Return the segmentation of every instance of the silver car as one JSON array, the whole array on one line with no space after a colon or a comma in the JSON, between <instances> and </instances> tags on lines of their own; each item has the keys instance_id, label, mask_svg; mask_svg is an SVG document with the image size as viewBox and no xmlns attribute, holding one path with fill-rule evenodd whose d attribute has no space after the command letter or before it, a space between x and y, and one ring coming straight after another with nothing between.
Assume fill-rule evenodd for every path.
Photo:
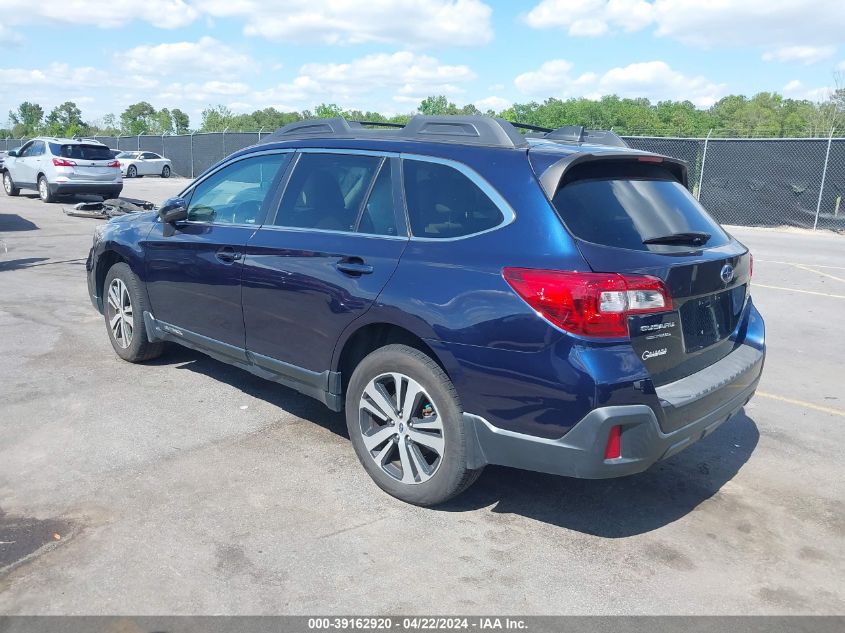
<instances>
[{"instance_id":1,"label":"silver car","mask_svg":"<svg viewBox=\"0 0 845 633\"><path fill-rule=\"evenodd\" d=\"M172 170L172 165L170 159L165 158L153 152L145 151L125 151L116 156L123 174L128 178L141 177L147 175L156 175L166 178L170 177Z\"/></svg>"},{"instance_id":2,"label":"silver car","mask_svg":"<svg viewBox=\"0 0 845 633\"><path fill-rule=\"evenodd\" d=\"M2 172L3 185L7 195L16 197L21 189L35 189L43 202L53 202L57 196L75 194L93 194L108 198L118 197L122 191L123 183L119 162L112 157L108 147L100 142L89 139L71 139L48 137L39 137L29 141L18 150L10 150L4 161Z\"/></svg>"}]
</instances>

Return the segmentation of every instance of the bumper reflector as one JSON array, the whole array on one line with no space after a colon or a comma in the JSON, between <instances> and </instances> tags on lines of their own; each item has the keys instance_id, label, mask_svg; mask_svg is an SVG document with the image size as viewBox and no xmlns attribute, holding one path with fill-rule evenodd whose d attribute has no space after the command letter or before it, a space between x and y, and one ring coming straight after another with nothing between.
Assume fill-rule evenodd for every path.
<instances>
[{"instance_id":1,"label":"bumper reflector","mask_svg":"<svg viewBox=\"0 0 845 633\"><path fill-rule=\"evenodd\" d=\"M621 426L617 425L611 427L608 437L605 453L605 460L612 459L616 459L621 457Z\"/></svg>"}]
</instances>

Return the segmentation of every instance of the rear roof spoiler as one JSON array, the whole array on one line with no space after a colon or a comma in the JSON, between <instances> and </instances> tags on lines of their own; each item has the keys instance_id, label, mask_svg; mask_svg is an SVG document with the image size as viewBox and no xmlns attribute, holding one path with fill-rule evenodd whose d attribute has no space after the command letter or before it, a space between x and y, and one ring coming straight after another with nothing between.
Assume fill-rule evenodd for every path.
<instances>
[{"instance_id":1,"label":"rear roof spoiler","mask_svg":"<svg viewBox=\"0 0 845 633\"><path fill-rule=\"evenodd\" d=\"M641 161L661 165L670 171L682 185L688 188L688 164L683 160L662 155L639 152L610 150L597 153L577 153L568 155L553 163L539 176L540 185L547 197L552 200L565 173L574 166L586 162L609 161Z\"/></svg>"}]
</instances>

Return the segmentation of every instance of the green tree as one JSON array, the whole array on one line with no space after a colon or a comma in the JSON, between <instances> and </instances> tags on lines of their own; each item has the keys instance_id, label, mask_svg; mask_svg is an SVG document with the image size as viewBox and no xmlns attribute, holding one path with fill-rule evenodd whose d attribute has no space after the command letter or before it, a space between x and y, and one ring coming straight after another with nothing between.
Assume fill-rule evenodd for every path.
<instances>
[{"instance_id":1,"label":"green tree","mask_svg":"<svg viewBox=\"0 0 845 633\"><path fill-rule=\"evenodd\" d=\"M141 102L131 105L121 114L120 119L121 133L132 136L143 134L155 133L157 123L156 116L157 112L153 106L147 102Z\"/></svg>"},{"instance_id":2,"label":"green tree","mask_svg":"<svg viewBox=\"0 0 845 633\"><path fill-rule=\"evenodd\" d=\"M343 110L336 104L324 104L324 103L317 106L314 111L314 116L317 118L330 118L343 116Z\"/></svg>"},{"instance_id":3,"label":"green tree","mask_svg":"<svg viewBox=\"0 0 845 633\"><path fill-rule=\"evenodd\" d=\"M39 104L28 102L22 102L15 111L9 111L9 118L12 124L12 135L16 137L27 137L36 136L40 131L44 114L44 110Z\"/></svg>"},{"instance_id":4,"label":"green tree","mask_svg":"<svg viewBox=\"0 0 845 633\"><path fill-rule=\"evenodd\" d=\"M422 115L443 115L448 113L450 105L454 108L454 104L449 104L448 99L443 95L426 97L419 105L418 110Z\"/></svg>"},{"instance_id":5,"label":"green tree","mask_svg":"<svg viewBox=\"0 0 845 633\"><path fill-rule=\"evenodd\" d=\"M218 106L209 107L202 111L200 131L205 132L222 132L228 129L232 129L236 117L232 111L227 107L223 105L216 105Z\"/></svg>"},{"instance_id":6,"label":"green tree","mask_svg":"<svg viewBox=\"0 0 845 633\"><path fill-rule=\"evenodd\" d=\"M82 113L78 106L72 101L67 101L62 104L53 108L47 117L46 122L47 133L52 136L65 137L71 137L89 133L88 127L82 120Z\"/></svg>"},{"instance_id":7,"label":"green tree","mask_svg":"<svg viewBox=\"0 0 845 633\"><path fill-rule=\"evenodd\" d=\"M188 115L179 108L174 108L171 112L172 119L176 134L185 134L189 132L190 120Z\"/></svg>"}]
</instances>

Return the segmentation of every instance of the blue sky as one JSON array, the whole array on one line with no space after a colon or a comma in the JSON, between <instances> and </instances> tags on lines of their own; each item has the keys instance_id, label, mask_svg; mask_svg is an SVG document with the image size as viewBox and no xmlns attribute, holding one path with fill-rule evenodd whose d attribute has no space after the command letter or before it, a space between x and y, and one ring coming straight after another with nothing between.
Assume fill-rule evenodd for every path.
<instances>
[{"instance_id":1,"label":"blue sky","mask_svg":"<svg viewBox=\"0 0 845 633\"><path fill-rule=\"evenodd\" d=\"M609 94L665 99L688 99L704 108L726 94L777 91L795 98L823 99L833 84L835 72L845 72L845 5L839 0L655 0L113 0L4 0L0 29L0 117L23 100L37 101L47 110L66 100L75 100L90 121L144 99L157 107L181 107L197 126L202 108L222 103L239 112L272 106L282 109L312 108L322 102L389 113L413 111L424 96L443 93L459 105L470 103L499 110L513 102Z\"/></svg>"}]
</instances>

